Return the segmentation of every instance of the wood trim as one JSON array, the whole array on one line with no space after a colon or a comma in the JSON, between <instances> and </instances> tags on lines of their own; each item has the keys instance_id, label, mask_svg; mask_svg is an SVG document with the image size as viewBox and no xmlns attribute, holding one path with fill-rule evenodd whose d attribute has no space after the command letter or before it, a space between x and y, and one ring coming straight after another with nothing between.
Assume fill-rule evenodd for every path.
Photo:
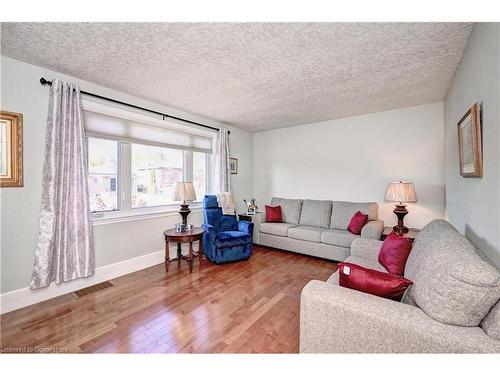
<instances>
[{"instance_id":1,"label":"wood trim","mask_svg":"<svg viewBox=\"0 0 500 375\"><path fill-rule=\"evenodd\" d=\"M11 140L10 149L10 166L11 176L7 178L0 178L0 187L23 187L23 156L22 133L23 114L5 111L0 111L1 119L9 121L12 123L10 140Z\"/></svg>"},{"instance_id":2,"label":"wood trim","mask_svg":"<svg viewBox=\"0 0 500 375\"><path fill-rule=\"evenodd\" d=\"M460 169L460 175L463 177L483 177L482 143L481 128L480 105L476 102L460 120L457 125L459 156L460 161L459 165ZM464 158L463 154L464 152L462 143L461 126L462 122L471 114L472 138L473 157L474 167L474 172L464 172Z\"/></svg>"}]
</instances>

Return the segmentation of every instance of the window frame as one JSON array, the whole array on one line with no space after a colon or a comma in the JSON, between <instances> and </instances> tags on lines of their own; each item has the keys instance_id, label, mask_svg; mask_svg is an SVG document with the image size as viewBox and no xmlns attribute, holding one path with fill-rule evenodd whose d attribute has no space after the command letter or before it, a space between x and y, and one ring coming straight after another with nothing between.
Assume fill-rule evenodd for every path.
<instances>
[{"instance_id":1,"label":"window frame","mask_svg":"<svg viewBox=\"0 0 500 375\"><path fill-rule=\"evenodd\" d=\"M159 216L164 216L170 213L174 214L178 211L180 202L177 202L165 205L160 205L148 207L141 207L133 208L131 204L132 200L132 142L128 142L120 139L116 139L91 135L86 135L87 152L89 151L88 140L90 138L113 140L117 142L118 153L117 196L117 210L92 212L91 213L92 222L96 223L110 221L114 222L119 221L127 221L133 218L147 218ZM180 149L183 153L183 181L192 181L193 175L193 150ZM210 158L210 154L206 152L206 171L207 177L205 183L205 191L209 192L209 180L211 164L209 162ZM189 205L191 209L200 209L202 205L202 197ZM134 142L134 144L146 144L148 143ZM170 147L163 147L169 149L175 149ZM87 158L90 159L90 154Z\"/></svg>"}]
</instances>

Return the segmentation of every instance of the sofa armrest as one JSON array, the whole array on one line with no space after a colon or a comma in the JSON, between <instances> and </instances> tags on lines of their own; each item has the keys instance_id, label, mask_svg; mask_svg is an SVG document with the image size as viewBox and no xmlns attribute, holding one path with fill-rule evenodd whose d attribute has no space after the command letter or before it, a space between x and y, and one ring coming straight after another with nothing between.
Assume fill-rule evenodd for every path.
<instances>
[{"instance_id":1,"label":"sofa armrest","mask_svg":"<svg viewBox=\"0 0 500 375\"><path fill-rule=\"evenodd\" d=\"M380 220L371 220L362 228L361 233L361 237L364 238L378 240L381 238L382 233L384 229L384 221Z\"/></svg>"},{"instance_id":2,"label":"sofa armrest","mask_svg":"<svg viewBox=\"0 0 500 375\"><path fill-rule=\"evenodd\" d=\"M266 213L264 212L257 212L253 217L254 228L253 229L253 242L256 244L260 244L260 224L264 222L266 222Z\"/></svg>"},{"instance_id":3,"label":"sofa armrest","mask_svg":"<svg viewBox=\"0 0 500 375\"><path fill-rule=\"evenodd\" d=\"M351 256L361 257L367 259L378 261L378 256L382 246L383 241L375 240L371 239L357 238L351 244Z\"/></svg>"},{"instance_id":4,"label":"sofa armrest","mask_svg":"<svg viewBox=\"0 0 500 375\"><path fill-rule=\"evenodd\" d=\"M321 281L313 280L306 285L302 291L300 309L300 353L394 353L491 352L495 353L500 352L500 341L487 336L480 327L463 327L444 324L432 319L417 307L386 299Z\"/></svg>"},{"instance_id":5,"label":"sofa armrest","mask_svg":"<svg viewBox=\"0 0 500 375\"><path fill-rule=\"evenodd\" d=\"M238 231L246 233L250 235L251 237L253 234L254 225L252 222L244 221L239 221L238 224Z\"/></svg>"}]
</instances>

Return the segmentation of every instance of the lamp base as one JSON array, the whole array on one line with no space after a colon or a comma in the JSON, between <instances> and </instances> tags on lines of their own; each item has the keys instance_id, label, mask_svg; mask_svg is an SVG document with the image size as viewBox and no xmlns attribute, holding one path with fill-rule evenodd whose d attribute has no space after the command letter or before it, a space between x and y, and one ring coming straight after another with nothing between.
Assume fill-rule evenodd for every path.
<instances>
[{"instance_id":1,"label":"lamp base","mask_svg":"<svg viewBox=\"0 0 500 375\"><path fill-rule=\"evenodd\" d=\"M396 215L398 218L398 225L394 226L393 229L396 233L401 234L408 233L409 229L405 226L404 225L404 216L408 215L408 210L407 210L405 205L396 205L396 207L393 211Z\"/></svg>"},{"instance_id":2,"label":"lamp base","mask_svg":"<svg viewBox=\"0 0 500 375\"><path fill-rule=\"evenodd\" d=\"M187 218L191 211L189 208L189 204L184 203L180 205L181 207L179 211L180 214L182 218L182 223L185 225L187 225Z\"/></svg>"}]
</instances>

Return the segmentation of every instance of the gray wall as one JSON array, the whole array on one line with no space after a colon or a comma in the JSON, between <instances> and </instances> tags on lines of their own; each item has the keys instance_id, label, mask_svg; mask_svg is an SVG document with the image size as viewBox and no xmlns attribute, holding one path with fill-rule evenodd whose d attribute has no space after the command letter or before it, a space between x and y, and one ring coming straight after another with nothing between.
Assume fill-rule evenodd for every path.
<instances>
[{"instance_id":1,"label":"gray wall","mask_svg":"<svg viewBox=\"0 0 500 375\"><path fill-rule=\"evenodd\" d=\"M183 117L217 127L221 124L134 97L62 74L1 56L1 109L21 113L24 117L24 188L1 188L1 293L29 286L38 232L42 174L42 164L49 89L40 85L39 78L43 76L47 78L59 78L79 83L82 90L88 91ZM180 216L174 212L158 218L110 224L94 225L96 260L97 267L107 265L163 249L162 231L180 221ZM230 144L232 156L239 158L239 173L232 176L235 195L241 210L243 206L242 199L252 197L253 145L253 138L251 133L230 126L231 131ZM199 210L191 214L190 219L194 224L202 223L202 215Z\"/></svg>"},{"instance_id":2,"label":"gray wall","mask_svg":"<svg viewBox=\"0 0 500 375\"><path fill-rule=\"evenodd\" d=\"M395 204L384 201L386 189L389 182L402 179L414 182L418 203L408 205L409 213L404 219L407 226L420 228L433 219L445 217L443 125L443 104L440 102L393 110L256 133L254 137L254 194L262 206L273 196L300 198L357 201L375 201L379 203L379 216L390 227L398 223L393 211Z\"/></svg>"},{"instance_id":3,"label":"gray wall","mask_svg":"<svg viewBox=\"0 0 500 375\"><path fill-rule=\"evenodd\" d=\"M444 102L446 173L446 203L448 220L489 256L500 267L500 46L500 23L479 23L475 25L452 83ZM457 124L470 106L477 101L482 104L482 115L484 178L464 178L460 176L457 131Z\"/></svg>"}]
</instances>

